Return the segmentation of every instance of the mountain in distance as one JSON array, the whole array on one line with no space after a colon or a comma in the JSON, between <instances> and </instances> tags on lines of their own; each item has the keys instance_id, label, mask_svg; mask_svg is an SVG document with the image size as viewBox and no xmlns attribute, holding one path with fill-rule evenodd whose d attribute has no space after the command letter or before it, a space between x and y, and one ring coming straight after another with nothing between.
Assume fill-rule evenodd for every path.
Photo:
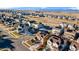
<instances>
[{"instance_id":1,"label":"mountain in distance","mask_svg":"<svg viewBox=\"0 0 79 59\"><path fill-rule=\"evenodd\" d=\"M67 12L79 12L79 8L78 10L76 7L12 7L14 8L10 8L8 9L20 10L27 10L40 11L51 11L62 12L62 11Z\"/></svg>"}]
</instances>

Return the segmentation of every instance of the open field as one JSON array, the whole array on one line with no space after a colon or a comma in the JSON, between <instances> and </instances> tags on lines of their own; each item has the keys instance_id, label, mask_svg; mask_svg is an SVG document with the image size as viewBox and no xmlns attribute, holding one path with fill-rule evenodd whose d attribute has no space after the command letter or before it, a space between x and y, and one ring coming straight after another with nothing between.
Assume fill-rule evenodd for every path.
<instances>
[{"instance_id":1,"label":"open field","mask_svg":"<svg viewBox=\"0 0 79 59\"><path fill-rule=\"evenodd\" d=\"M47 14L52 15L50 14L56 15L60 15L69 16L73 16L79 18L79 13L75 13L74 11L74 13L70 12L44 12L44 14Z\"/></svg>"},{"instance_id":2,"label":"open field","mask_svg":"<svg viewBox=\"0 0 79 59\"><path fill-rule=\"evenodd\" d=\"M45 17L46 18L30 18L30 20L34 20L38 23L41 22L47 25L52 26L57 26L62 22L70 23L71 24L75 24L79 25L79 21L73 21L69 20L71 21L67 20L57 19Z\"/></svg>"}]
</instances>

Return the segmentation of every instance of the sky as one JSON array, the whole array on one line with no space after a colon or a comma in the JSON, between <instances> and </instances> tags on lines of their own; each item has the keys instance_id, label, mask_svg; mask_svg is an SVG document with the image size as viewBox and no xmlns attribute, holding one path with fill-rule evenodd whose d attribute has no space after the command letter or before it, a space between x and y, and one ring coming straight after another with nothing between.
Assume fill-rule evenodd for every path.
<instances>
[{"instance_id":1,"label":"sky","mask_svg":"<svg viewBox=\"0 0 79 59\"><path fill-rule=\"evenodd\" d=\"M79 1L77 0L0 0L0 8L5 8L18 7L43 7L41 8L50 7L77 7L75 8L79 9L79 2L78 4Z\"/></svg>"}]
</instances>

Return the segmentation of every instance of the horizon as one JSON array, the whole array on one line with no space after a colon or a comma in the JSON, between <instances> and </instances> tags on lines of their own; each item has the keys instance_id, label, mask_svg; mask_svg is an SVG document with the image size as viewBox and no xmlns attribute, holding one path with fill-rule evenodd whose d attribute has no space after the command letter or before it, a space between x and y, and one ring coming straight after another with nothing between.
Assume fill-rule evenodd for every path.
<instances>
[{"instance_id":1,"label":"horizon","mask_svg":"<svg viewBox=\"0 0 79 59\"><path fill-rule=\"evenodd\" d=\"M55 11L59 12L63 11L66 12L64 11L71 12L79 12L79 9L75 7L13 7L9 8L0 8L0 10L27 10L40 11Z\"/></svg>"}]
</instances>

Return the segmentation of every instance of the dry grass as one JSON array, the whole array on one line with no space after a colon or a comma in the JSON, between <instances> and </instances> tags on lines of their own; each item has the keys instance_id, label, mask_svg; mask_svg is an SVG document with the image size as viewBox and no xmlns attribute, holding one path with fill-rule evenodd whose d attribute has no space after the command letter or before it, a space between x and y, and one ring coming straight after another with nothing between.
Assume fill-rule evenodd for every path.
<instances>
[{"instance_id":1,"label":"dry grass","mask_svg":"<svg viewBox=\"0 0 79 59\"><path fill-rule=\"evenodd\" d=\"M45 17L46 18L39 18L41 17L37 18L29 17L30 20L34 20L38 22L37 23L41 22L47 25L52 26L57 26L62 22L70 23L71 24L75 24L79 25L79 20L78 22L76 21L69 20L57 19Z\"/></svg>"}]
</instances>

